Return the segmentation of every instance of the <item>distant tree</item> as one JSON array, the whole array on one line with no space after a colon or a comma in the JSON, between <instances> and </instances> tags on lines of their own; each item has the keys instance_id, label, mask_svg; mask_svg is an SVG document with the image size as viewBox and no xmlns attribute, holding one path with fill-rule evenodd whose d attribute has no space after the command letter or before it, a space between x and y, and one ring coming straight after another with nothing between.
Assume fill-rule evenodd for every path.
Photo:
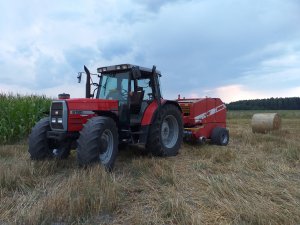
<instances>
[{"instance_id":1,"label":"distant tree","mask_svg":"<svg viewBox=\"0 0 300 225\"><path fill-rule=\"evenodd\" d=\"M234 102L227 104L227 108L230 110L300 110L300 97L290 97L288 98L274 98L262 99L246 100L242 100Z\"/></svg>"}]
</instances>

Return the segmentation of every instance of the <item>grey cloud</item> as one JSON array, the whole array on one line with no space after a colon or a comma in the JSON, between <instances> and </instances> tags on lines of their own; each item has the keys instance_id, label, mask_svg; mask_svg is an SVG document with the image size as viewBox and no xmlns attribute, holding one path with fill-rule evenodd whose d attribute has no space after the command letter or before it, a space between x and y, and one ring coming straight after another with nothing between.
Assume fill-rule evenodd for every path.
<instances>
[{"instance_id":1,"label":"grey cloud","mask_svg":"<svg viewBox=\"0 0 300 225\"><path fill-rule=\"evenodd\" d=\"M49 18L53 20L62 21L66 20L68 21L72 21L76 20L77 21L83 18L85 16L81 13L69 11L58 11L60 12L55 12L50 14L49 17Z\"/></svg>"},{"instance_id":2,"label":"grey cloud","mask_svg":"<svg viewBox=\"0 0 300 225\"><path fill-rule=\"evenodd\" d=\"M177 2L186 2L191 0L134 0L132 1L138 4L144 5L147 9L153 12L157 13L161 8L162 7L169 4L173 4Z\"/></svg>"},{"instance_id":3,"label":"grey cloud","mask_svg":"<svg viewBox=\"0 0 300 225\"><path fill-rule=\"evenodd\" d=\"M188 14L162 15L154 22L156 26L148 27L140 33L140 39L145 40L144 46L151 45L151 48L145 48L148 52L148 62L155 61L161 65L162 70L169 74L172 82L165 82L165 86L168 91L179 89L186 91L190 89L197 89L212 88L216 86L226 85L242 76L246 69L258 67L261 62L259 58L255 58L241 62L237 59L246 55L256 49L261 49L272 43L280 41L289 41L299 37L299 33L294 22L294 14L290 17L286 17L293 5L281 7L279 3L275 8L270 2L263 4L263 8L257 5L242 4L231 4L236 1L226 3L218 1L202 2L204 3L180 5L180 9ZM178 14L179 9L175 10Z\"/></svg>"},{"instance_id":4,"label":"grey cloud","mask_svg":"<svg viewBox=\"0 0 300 225\"><path fill-rule=\"evenodd\" d=\"M35 41L51 45L64 55L65 62L60 62L42 53L36 63L37 88L44 86L48 87L58 85L62 78L66 82L74 82L74 74L82 70L83 63L92 67L99 63L111 64L119 60L151 67L154 63L163 74L162 80L165 93L199 91L200 96L204 90L239 82L246 86L251 85L245 77L251 74L253 80L264 75L270 76L275 73L279 74L291 68L278 68L268 71L261 65L266 60L276 58L289 53L289 49L298 52L300 44L300 32L298 28L300 19L300 2L295 0L285 1L268 0L264 1L243 1L231 0L227 1L211 0L192 1L188 0L151 0L128 0L118 4L109 3L112 10L88 13L92 9L103 7L102 3L92 0L79 7L64 11L65 5L62 3L50 10L44 10L39 5L25 15L24 21L14 22L12 31L21 25L35 24L31 20L43 21L56 20L46 32L37 33ZM1 66L1 74L8 73L9 68L15 68L11 75L21 74L23 66L18 67L10 61L3 59L0 54L0 60L6 64L5 68ZM32 53L32 47L28 44L18 49L19 58L29 58ZM266 47L275 45L282 42L283 47L266 51ZM273 80L273 88L280 88L280 83ZM299 43L291 46L287 46L292 42ZM37 10L38 18L32 13ZM75 32L84 30L84 34ZM19 4L17 11L22 11ZM9 33L1 29L1 33ZM262 82L260 88L265 87Z\"/></svg>"},{"instance_id":5,"label":"grey cloud","mask_svg":"<svg viewBox=\"0 0 300 225\"><path fill-rule=\"evenodd\" d=\"M83 65L85 65L89 66L91 63L91 61L97 60L100 54L100 53L95 46L95 48L89 47L74 47L67 50L66 50L64 55L67 63L74 73L81 71L82 71Z\"/></svg>"},{"instance_id":6,"label":"grey cloud","mask_svg":"<svg viewBox=\"0 0 300 225\"><path fill-rule=\"evenodd\" d=\"M131 43L127 43L126 41L120 41L116 40L108 43L104 46L103 47L99 47L99 49L103 58L108 60L112 60L115 57L125 55L131 52L132 50Z\"/></svg>"},{"instance_id":7,"label":"grey cloud","mask_svg":"<svg viewBox=\"0 0 300 225\"><path fill-rule=\"evenodd\" d=\"M35 74L36 72L34 87L38 89L50 88L59 85L66 80L66 76L68 76L69 72L67 67L66 67L64 63L61 63L56 61L52 58L48 56L45 55L40 57L36 63Z\"/></svg>"}]
</instances>

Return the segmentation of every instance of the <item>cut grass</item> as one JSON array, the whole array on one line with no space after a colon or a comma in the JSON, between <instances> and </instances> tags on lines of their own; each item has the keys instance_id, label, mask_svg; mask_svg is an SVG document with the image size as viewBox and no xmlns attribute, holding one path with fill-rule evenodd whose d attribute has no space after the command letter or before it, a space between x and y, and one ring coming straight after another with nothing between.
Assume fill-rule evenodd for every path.
<instances>
[{"instance_id":1,"label":"cut grass","mask_svg":"<svg viewBox=\"0 0 300 225\"><path fill-rule=\"evenodd\" d=\"M106 173L100 165L85 169L78 169L76 162L76 153L72 152L71 156L68 160L60 161L51 160L40 162L30 162L26 144L0 146L0 223L15 224L300 224L300 163L299 159L300 143L300 118L294 118L295 111L289 115L285 111L285 117L282 121L282 130L263 135L252 133L249 120L238 115L228 120L228 124L230 132L230 142L228 146L221 147L208 144L202 145L195 145L183 144L179 156L167 158L155 158L139 153L138 149L128 149L120 151L113 173Z\"/></svg>"}]
</instances>

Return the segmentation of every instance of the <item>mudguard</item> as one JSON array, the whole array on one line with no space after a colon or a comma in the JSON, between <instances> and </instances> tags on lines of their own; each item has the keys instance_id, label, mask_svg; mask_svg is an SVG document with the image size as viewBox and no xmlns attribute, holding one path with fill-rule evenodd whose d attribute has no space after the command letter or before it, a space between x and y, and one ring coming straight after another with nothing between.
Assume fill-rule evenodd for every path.
<instances>
[{"instance_id":1,"label":"mudguard","mask_svg":"<svg viewBox=\"0 0 300 225\"><path fill-rule=\"evenodd\" d=\"M159 105L157 101L153 101L146 109L143 115L142 121L141 124L142 126L146 126L151 125L155 118L156 113L158 112L160 107L162 107L167 104L172 104L176 106L180 111L181 112L182 112L181 108L178 103L177 101L167 100L162 99Z\"/></svg>"}]
</instances>

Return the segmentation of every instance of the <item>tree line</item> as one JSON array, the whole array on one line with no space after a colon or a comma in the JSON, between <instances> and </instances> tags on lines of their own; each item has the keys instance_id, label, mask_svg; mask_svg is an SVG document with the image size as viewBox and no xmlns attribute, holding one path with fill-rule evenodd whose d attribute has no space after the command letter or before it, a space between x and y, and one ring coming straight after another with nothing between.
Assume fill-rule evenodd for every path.
<instances>
[{"instance_id":1,"label":"tree line","mask_svg":"<svg viewBox=\"0 0 300 225\"><path fill-rule=\"evenodd\" d=\"M274 98L262 99L246 100L242 100L234 102L232 102L226 105L228 110L300 110L300 97L290 97L288 98Z\"/></svg>"}]
</instances>

